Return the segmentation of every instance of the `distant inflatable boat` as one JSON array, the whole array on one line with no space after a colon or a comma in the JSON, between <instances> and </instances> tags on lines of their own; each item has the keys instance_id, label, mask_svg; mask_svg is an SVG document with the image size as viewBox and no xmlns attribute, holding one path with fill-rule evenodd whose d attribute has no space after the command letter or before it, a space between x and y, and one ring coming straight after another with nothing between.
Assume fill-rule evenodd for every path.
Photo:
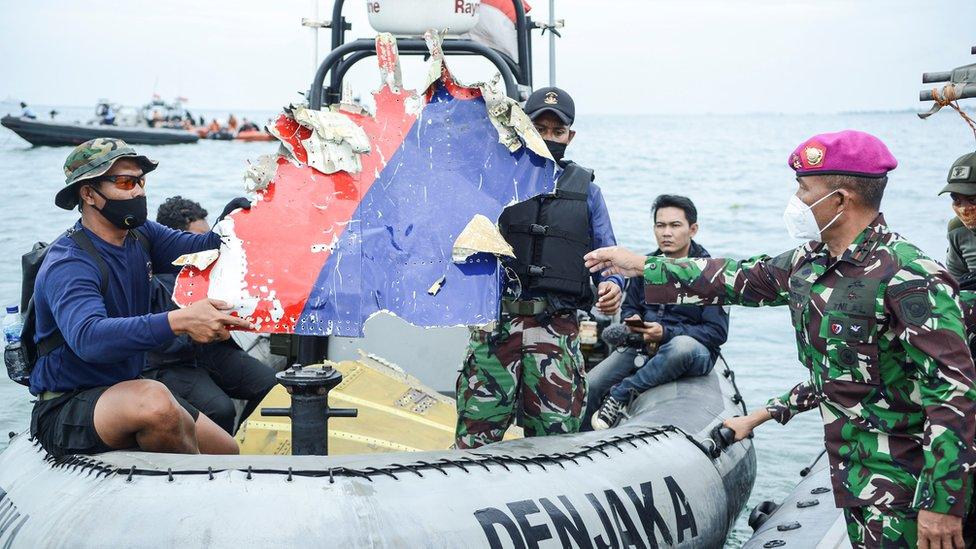
<instances>
[{"instance_id":1,"label":"distant inflatable boat","mask_svg":"<svg viewBox=\"0 0 976 549\"><path fill-rule=\"evenodd\" d=\"M235 137L235 140L250 142L253 141L273 141L277 139L267 132L260 130L244 130L237 133Z\"/></svg>"},{"instance_id":2,"label":"distant inflatable boat","mask_svg":"<svg viewBox=\"0 0 976 549\"><path fill-rule=\"evenodd\" d=\"M163 129L139 127L104 125L71 124L31 119L8 115L0 119L1 125L11 130L34 146L74 146L95 138L104 137L120 138L130 144L151 145L161 145L195 143L199 138L195 133L183 130Z\"/></svg>"},{"instance_id":3,"label":"distant inflatable boat","mask_svg":"<svg viewBox=\"0 0 976 549\"><path fill-rule=\"evenodd\" d=\"M313 456L267 455L290 453L289 419L251 416L238 436L245 452L259 451L266 455L217 456L163 454L121 451L92 456L49 457L27 434L16 435L0 457L0 547L207 546L463 547L610 546L721 547L749 496L757 471L752 441L732 443L716 432L723 418L743 411L731 371L721 362L710 375L653 388L633 403L621 425L607 431L504 441L472 451L449 450L454 424L453 402L393 366L365 357L337 364L345 379L330 395L334 406L358 406L359 418L333 419L329 438L332 451L347 455ZM280 386L268 396L267 406L288 403Z\"/></svg>"}]
</instances>

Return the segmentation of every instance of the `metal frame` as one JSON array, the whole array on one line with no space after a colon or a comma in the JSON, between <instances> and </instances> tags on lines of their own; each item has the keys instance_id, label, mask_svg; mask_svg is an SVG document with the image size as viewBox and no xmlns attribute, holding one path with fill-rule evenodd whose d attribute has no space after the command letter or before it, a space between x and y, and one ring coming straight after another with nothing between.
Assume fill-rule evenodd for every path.
<instances>
[{"instance_id":1,"label":"metal frame","mask_svg":"<svg viewBox=\"0 0 976 549\"><path fill-rule=\"evenodd\" d=\"M347 71L357 62L368 57L376 55L374 39L359 39L340 46L329 53L317 70L309 92L309 101L311 109L320 110L325 105L338 102L341 95L341 83ZM493 49L472 41L451 39L443 41L442 48L444 52L471 55L479 55L491 61L499 71L504 81L507 95L519 101L519 84L510 66L512 61ZM429 55L425 40L417 39L397 38L398 51L402 54L415 55ZM324 88L325 78L331 72L330 86Z\"/></svg>"},{"instance_id":2,"label":"metal frame","mask_svg":"<svg viewBox=\"0 0 976 549\"><path fill-rule=\"evenodd\" d=\"M334 0L331 22L331 51L318 67L308 94L310 107L319 110L322 106L339 101L341 95L342 81L349 69L356 63L375 54L375 42L370 39L358 39L346 44L344 35L352 26L341 13L346 0ZM491 48L469 40L445 39L442 46L443 52L464 55L479 55L489 60L499 70L505 84L507 95L521 101L519 86L532 87L532 51L530 38L531 20L527 18L521 0L512 0L516 15L517 47L519 62ZM423 40L412 38L396 38L400 54L428 56L429 52ZM328 87L324 87L327 74L330 78Z\"/></svg>"}]
</instances>

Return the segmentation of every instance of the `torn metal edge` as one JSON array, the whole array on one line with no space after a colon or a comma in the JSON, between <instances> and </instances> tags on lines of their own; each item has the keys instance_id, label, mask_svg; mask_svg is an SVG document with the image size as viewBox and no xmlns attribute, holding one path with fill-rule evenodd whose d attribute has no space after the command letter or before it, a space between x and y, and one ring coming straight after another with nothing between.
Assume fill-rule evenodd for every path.
<instances>
[{"instance_id":1,"label":"torn metal edge","mask_svg":"<svg viewBox=\"0 0 976 549\"><path fill-rule=\"evenodd\" d=\"M304 107L297 107L293 112L295 122L313 131L310 137L301 141L308 158L307 165L325 174L330 174L342 171L349 173L357 173L362 170L361 155L369 153L372 147L371 142L364 129L344 113L330 110L314 110Z\"/></svg>"},{"instance_id":2,"label":"torn metal edge","mask_svg":"<svg viewBox=\"0 0 976 549\"><path fill-rule=\"evenodd\" d=\"M515 257L513 248L502 236L496 224L491 222L487 217L481 214L475 214L455 240L452 247L452 261L457 264L465 262L468 258L477 253L488 253L499 256Z\"/></svg>"},{"instance_id":3,"label":"torn metal edge","mask_svg":"<svg viewBox=\"0 0 976 549\"><path fill-rule=\"evenodd\" d=\"M500 77L497 73L490 81L467 84L459 82L448 69L445 61L442 47L443 35L434 30L429 30L423 35L431 56L427 79L424 86L425 93L439 78L449 79L461 87L479 89L485 102L488 115L499 136L499 142L511 152L518 150L523 144L536 154L554 161L552 156L531 120L518 103L501 90Z\"/></svg>"}]
</instances>

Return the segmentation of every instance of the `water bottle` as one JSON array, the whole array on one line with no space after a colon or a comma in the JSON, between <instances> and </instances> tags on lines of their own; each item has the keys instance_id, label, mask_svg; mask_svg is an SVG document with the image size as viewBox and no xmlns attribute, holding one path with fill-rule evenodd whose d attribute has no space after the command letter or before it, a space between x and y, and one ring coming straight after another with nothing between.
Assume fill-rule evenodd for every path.
<instances>
[{"instance_id":1,"label":"water bottle","mask_svg":"<svg viewBox=\"0 0 976 549\"><path fill-rule=\"evenodd\" d=\"M6 315L2 321L2 325L5 337L5 341L7 345L20 341L20 338L23 326L23 322L17 306L8 306L6 309Z\"/></svg>"},{"instance_id":2,"label":"water bottle","mask_svg":"<svg viewBox=\"0 0 976 549\"><path fill-rule=\"evenodd\" d=\"M2 324L6 342L4 353L4 360L8 375L10 379L23 385L29 385L29 366L27 362L25 351L22 347L20 338L23 326L22 320L17 306L8 306Z\"/></svg>"}]
</instances>

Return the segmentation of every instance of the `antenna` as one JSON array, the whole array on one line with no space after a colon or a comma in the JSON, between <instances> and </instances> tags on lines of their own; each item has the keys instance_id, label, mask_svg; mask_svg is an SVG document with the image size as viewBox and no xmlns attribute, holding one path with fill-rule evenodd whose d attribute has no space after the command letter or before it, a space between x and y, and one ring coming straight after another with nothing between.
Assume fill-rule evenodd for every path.
<instances>
[{"instance_id":1,"label":"antenna","mask_svg":"<svg viewBox=\"0 0 976 549\"><path fill-rule=\"evenodd\" d=\"M563 19L555 20L555 0L549 0L549 14L547 23L534 22L533 27L542 29L543 36L547 31L550 32L549 41L549 86L556 86L555 43L556 37L561 37L560 32L556 29L564 28L565 22ZM522 0L513 0L519 2Z\"/></svg>"},{"instance_id":2,"label":"antenna","mask_svg":"<svg viewBox=\"0 0 976 549\"><path fill-rule=\"evenodd\" d=\"M554 32L550 32L549 41L549 86L553 88L556 84L555 49L555 39L556 37ZM548 23L551 31L555 24L555 0L549 0L549 19Z\"/></svg>"},{"instance_id":3,"label":"antenna","mask_svg":"<svg viewBox=\"0 0 976 549\"><path fill-rule=\"evenodd\" d=\"M318 34L320 28L331 28L331 21L326 20L324 21L319 19L319 0L311 0L311 5L312 17L302 18L301 22L302 26L307 27L312 31L313 39L312 57L313 63L312 72L317 71L319 64L318 59L319 47Z\"/></svg>"}]
</instances>

